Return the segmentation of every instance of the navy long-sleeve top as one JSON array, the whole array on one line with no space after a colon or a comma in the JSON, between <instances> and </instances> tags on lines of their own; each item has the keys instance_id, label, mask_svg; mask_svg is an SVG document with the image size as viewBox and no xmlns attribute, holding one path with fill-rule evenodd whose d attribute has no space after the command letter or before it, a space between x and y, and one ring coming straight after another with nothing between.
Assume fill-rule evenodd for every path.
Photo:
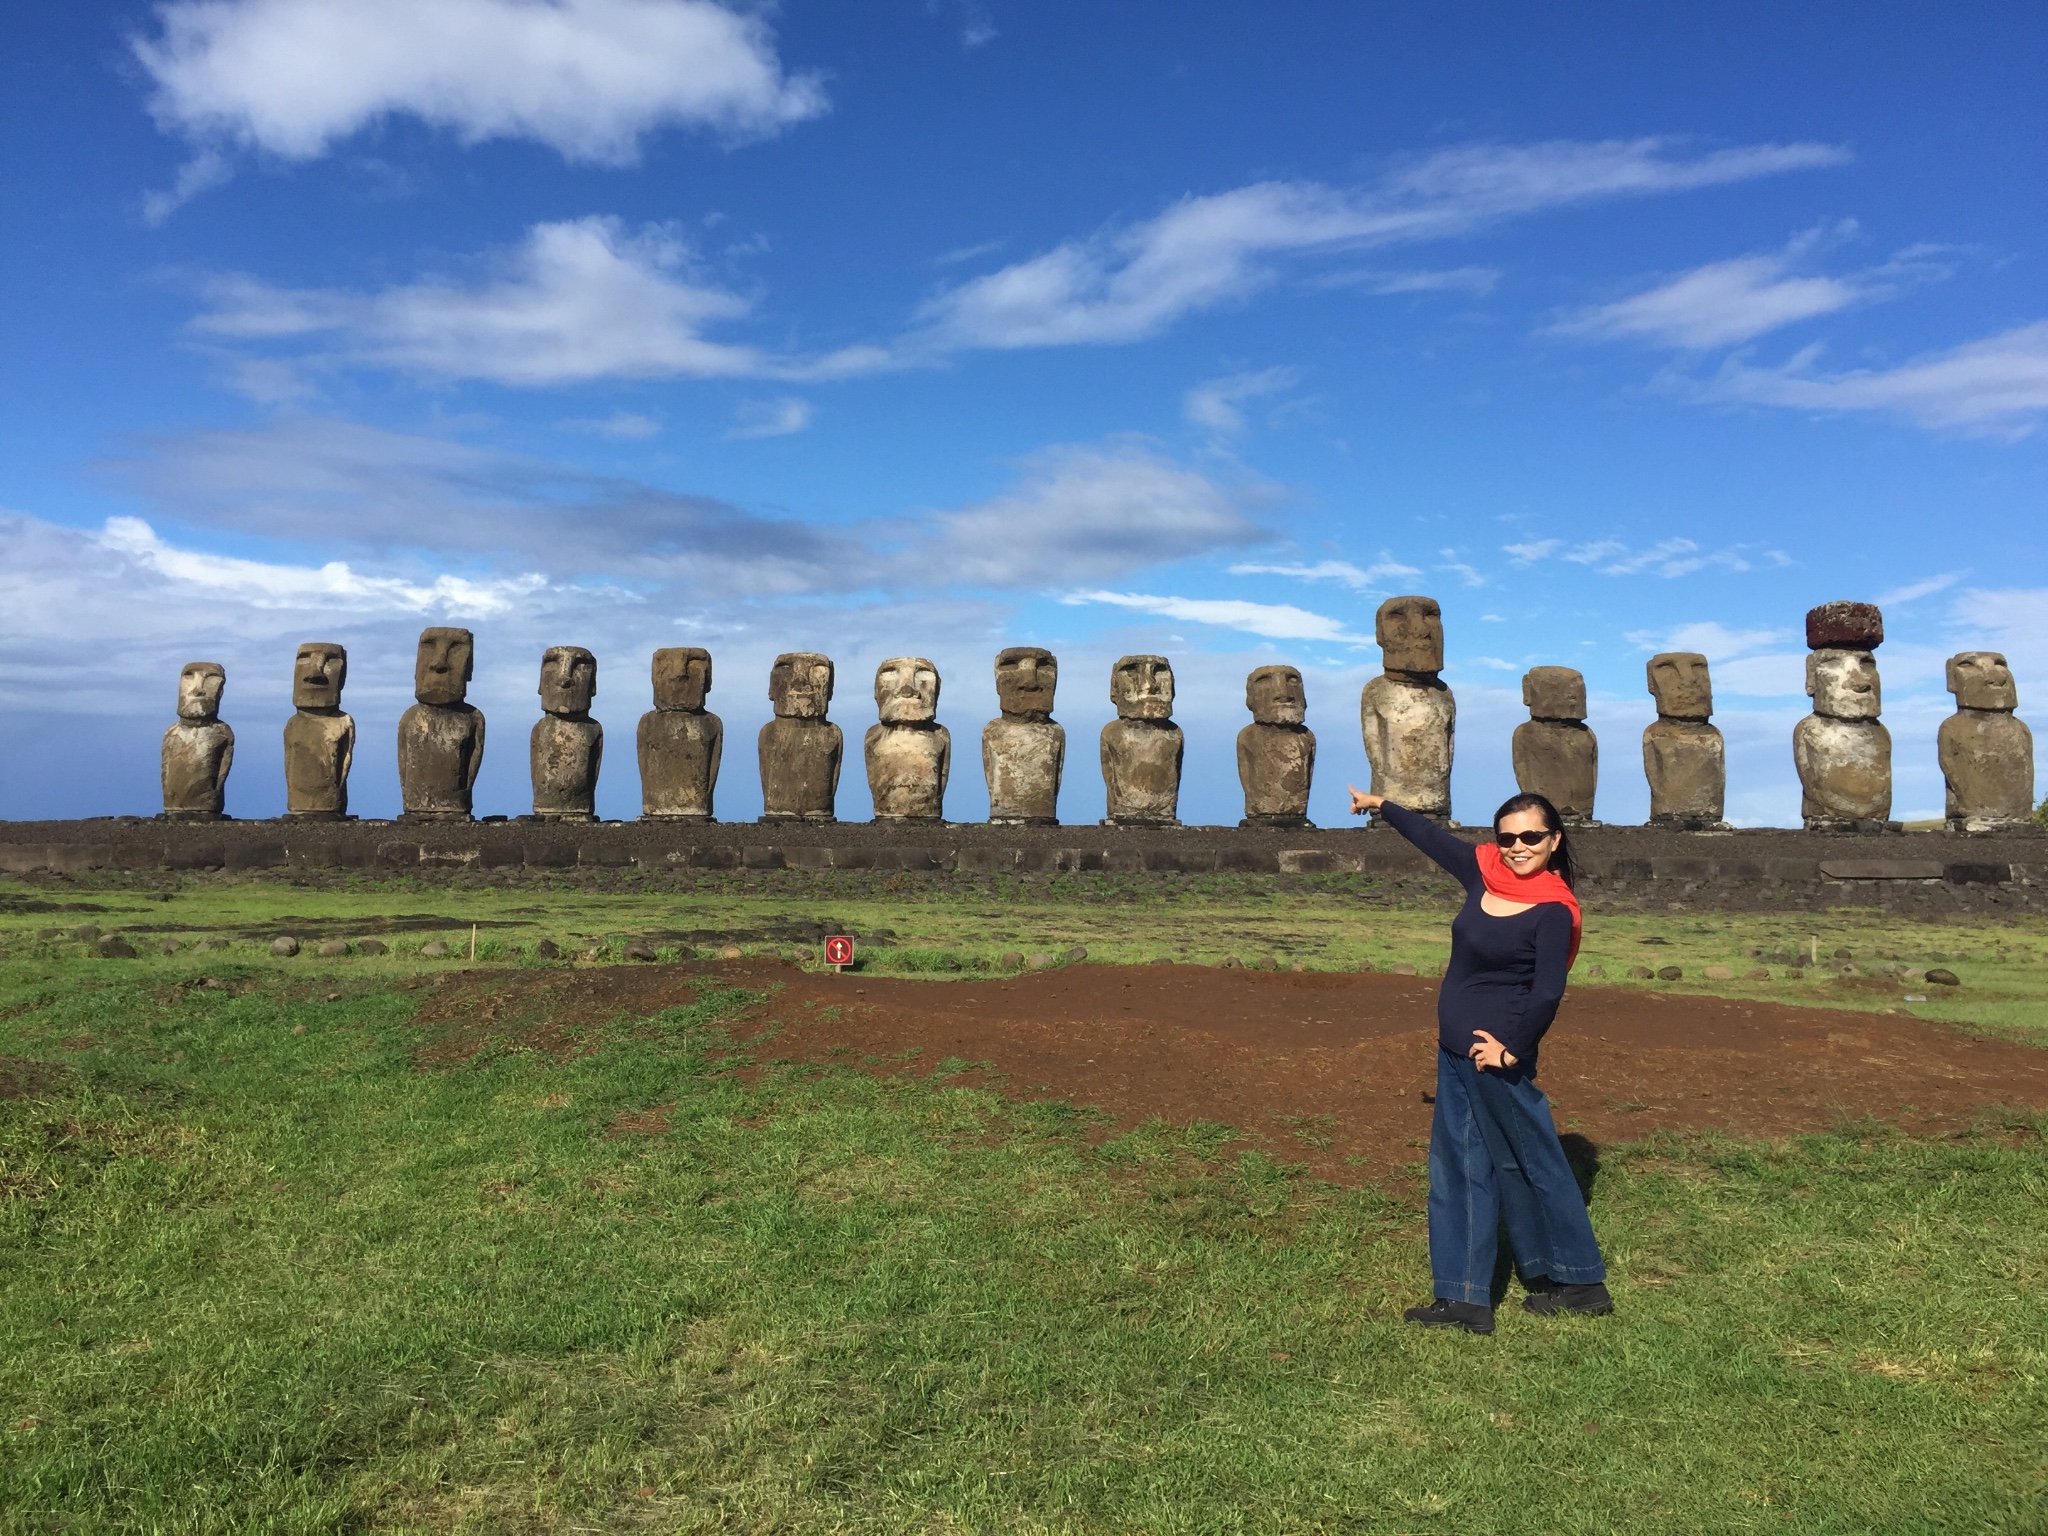
<instances>
[{"instance_id":1,"label":"navy long-sleeve top","mask_svg":"<svg viewBox=\"0 0 2048 1536\"><path fill-rule=\"evenodd\" d=\"M1452 949L1437 1001L1441 1048L1463 1058L1477 1041L1474 1030L1489 1031L1517 1060L1516 1076L1534 1073L1539 1043L1552 1022L1566 987L1572 929L1570 910L1559 902L1544 902L1507 918L1485 912L1480 902L1485 890L1474 847L1420 815L1387 801L1379 811L1389 824L1465 886L1467 897L1452 924Z\"/></svg>"}]
</instances>

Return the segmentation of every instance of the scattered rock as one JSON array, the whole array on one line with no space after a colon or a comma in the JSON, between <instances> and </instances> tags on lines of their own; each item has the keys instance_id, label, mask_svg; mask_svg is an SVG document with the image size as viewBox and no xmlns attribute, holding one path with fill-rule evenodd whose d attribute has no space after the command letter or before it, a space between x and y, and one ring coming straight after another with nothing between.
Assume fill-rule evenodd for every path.
<instances>
[{"instance_id":1,"label":"scattered rock","mask_svg":"<svg viewBox=\"0 0 2048 1536\"><path fill-rule=\"evenodd\" d=\"M229 941L223 938L214 937L201 941L198 947L203 950L212 951L223 951L230 947Z\"/></svg>"},{"instance_id":2,"label":"scattered rock","mask_svg":"<svg viewBox=\"0 0 2048 1536\"><path fill-rule=\"evenodd\" d=\"M1630 967L1627 973L1630 979L1652 979L1655 974L1648 966L1637 965Z\"/></svg>"},{"instance_id":3,"label":"scattered rock","mask_svg":"<svg viewBox=\"0 0 2048 1536\"><path fill-rule=\"evenodd\" d=\"M90 942L98 938L101 931L97 926L90 924L84 924L70 928L68 936L74 940L82 942Z\"/></svg>"},{"instance_id":4,"label":"scattered rock","mask_svg":"<svg viewBox=\"0 0 2048 1536\"><path fill-rule=\"evenodd\" d=\"M1833 968L1838 976L1847 979L1855 978L1861 974L1854 965L1845 963Z\"/></svg>"},{"instance_id":5,"label":"scattered rock","mask_svg":"<svg viewBox=\"0 0 2048 1536\"><path fill-rule=\"evenodd\" d=\"M606 953L605 946L600 943L591 946L581 951L579 956L584 960L593 962L603 959Z\"/></svg>"},{"instance_id":6,"label":"scattered rock","mask_svg":"<svg viewBox=\"0 0 2048 1536\"><path fill-rule=\"evenodd\" d=\"M1305 973L1308 968L1305 961L1298 959L1291 962L1287 969L1294 973Z\"/></svg>"},{"instance_id":7,"label":"scattered rock","mask_svg":"<svg viewBox=\"0 0 2048 1536\"><path fill-rule=\"evenodd\" d=\"M1025 957L1021 952L1013 950L1002 953L998 963L1002 969L1009 970L1015 970L1022 969L1025 964Z\"/></svg>"},{"instance_id":8,"label":"scattered rock","mask_svg":"<svg viewBox=\"0 0 2048 1536\"><path fill-rule=\"evenodd\" d=\"M174 937L166 937L161 942L159 947L161 953L168 956L177 953L185 947L184 942Z\"/></svg>"},{"instance_id":9,"label":"scattered rock","mask_svg":"<svg viewBox=\"0 0 2048 1536\"><path fill-rule=\"evenodd\" d=\"M297 1036L302 1035L306 1032L306 1028L305 1024L295 1025L292 1031L293 1035Z\"/></svg>"},{"instance_id":10,"label":"scattered rock","mask_svg":"<svg viewBox=\"0 0 2048 1536\"><path fill-rule=\"evenodd\" d=\"M1909 983L1917 983L1926 981L1926 971L1922 969L1906 969L1900 973L1900 980Z\"/></svg>"},{"instance_id":11,"label":"scattered rock","mask_svg":"<svg viewBox=\"0 0 2048 1536\"><path fill-rule=\"evenodd\" d=\"M59 939L64 936L64 930L58 927L44 927L36 931L36 938L41 941L49 941Z\"/></svg>"},{"instance_id":12,"label":"scattered rock","mask_svg":"<svg viewBox=\"0 0 2048 1536\"><path fill-rule=\"evenodd\" d=\"M1644 945L1657 946L1663 946L1668 945L1669 941L1665 937L1653 936L1642 939L1640 943Z\"/></svg>"},{"instance_id":13,"label":"scattered rock","mask_svg":"<svg viewBox=\"0 0 2048 1536\"><path fill-rule=\"evenodd\" d=\"M1723 966L1707 966L1702 973L1704 979L1712 981L1725 981L1734 979L1734 973L1731 968Z\"/></svg>"},{"instance_id":14,"label":"scattered rock","mask_svg":"<svg viewBox=\"0 0 2048 1536\"><path fill-rule=\"evenodd\" d=\"M1226 955L1220 963L1220 968L1241 968L1241 962L1236 955Z\"/></svg>"},{"instance_id":15,"label":"scattered rock","mask_svg":"<svg viewBox=\"0 0 2048 1536\"><path fill-rule=\"evenodd\" d=\"M285 935L274 939L270 946L270 953L274 956L284 958L294 957L299 953L300 945L296 937Z\"/></svg>"},{"instance_id":16,"label":"scattered rock","mask_svg":"<svg viewBox=\"0 0 2048 1536\"><path fill-rule=\"evenodd\" d=\"M1681 967L1674 965L1667 965L1657 970L1657 978L1666 981L1676 981L1682 979L1683 971Z\"/></svg>"},{"instance_id":17,"label":"scattered rock","mask_svg":"<svg viewBox=\"0 0 2048 1536\"><path fill-rule=\"evenodd\" d=\"M131 959L137 957L137 950L121 935L113 934L100 941L95 947L95 953L102 958Z\"/></svg>"},{"instance_id":18,"label":"scattered rock","mask_svg":"<svg viewBox=\"0 0 2048 1536\"><path fill-rule=\"evenodd\" d=\"M1852 951L1845 947L1838 947L1833 953L1833 958L1837 960L1853 960L1854 956Z\"/></svg>"},{"instance_id":19,"label":"scattered rock","mask_svg":"<svg viewBox=\"0 0 2048 1536\"><path fill-rule=\"evenodd\" d=\"M552 939L542 938L535 946L535 955L540 958L551 960L559 958L561 952L559 947Z\"/></svg>"},{"instance_id":20,"label":"scattered rock","mask_svg":"<svg viewBox=\"0 0 2048 1536\"><path fill-rule=\"evenodd\" d=\"M1171 965L1175 963L1172 957L1164 956L1159 956L1152 959L1149 963L1153 965Z\"/></svg>"},{"instance_id":21,"label":"scattered rock","mask_svg":"<svg viewBox=\"0 0 2048 1536\"><path fill-rule=\"evenodd\" d=\"M450 946L443 940L432 940L422 946L419 953L423 958L446 958L450 953Z\"/></svg>"},{"instance_id":22,"label":"scattered rock","mask_svg":"<svg viewBox=\"0 0 2048 1536\"><path fill-rule=\"evenodd\" d=\"M1589 979L1605 977L1605 971L1601 964L1592 964L1587 966L1583 974Z\"/></svg>"},{"instance_id":23,"label":"scattered rock","mask_svg":"<svg viewBox=\"0 0 2048 1536\"><path fill-rule=\"evenodd\" d=\"M1947 987L1960 987L1960 978L1956 973L1945 968L1932 968L1927 971L1924 978L1927 983Z\"/></svg>"},{"instance_id":24,"label":"scattered rock","mask_svg":"<svg viewBox=\"0 0 2048 1536\"><path fill-rule=\"evenodd\" d=\"M1371 961L1368 959L1360 961L1357 967L1358 972L1363 973L1373 973L1375 969Z\"/></svg>"},{"instance_id":25,"label":"scattered rock","mask_svg":"<svg viewBox=\"0 0 2048 1536\"><path fill-rule=\"evenodd\" d=\"M643 940L637 940L627 944L623 952L624 959L644 963L656 961L659 957L653 945Z\"/></svg>"},{"instance_id":26,"label":"scattered rock","mask_svg":"<svg viewBox=\"0 0 2048 1536\"><path fill-rule=\"evenodd\" d=\"M1058 962L1056 957L1051 952L1041 951L1030 955L1027 962L1028 967L1033 970L1043 970L1055 967Z\"/></svg>"},{"instance_id":27,"label":"scattered rock","mask_svg":"<svg viewBox=\"0 0 2048 1536\"><path fill-rule=\"evenodd\" d=\"M718 951L718 958L727 961L738 960L744 958L744 953L740 946L729 942Z\"/></svg>"},{"instance_id":28,"label":"scattered rock","mask_svg":"<svg viewBox=\"0 0 2048 1536\"><path fill-rule=\"evenodd\" d=\"M316 954L319 958L328 959L346 957L351 952L349 943L345 940L337 938L324 941L317 947Z\"/></svg>"},{"instance_id":29,"label":"scattered rock","mask_svg":"<svg viewBox=\"0 0 2048 1536\"><path fill-rule=\"evenodd\" d=\"M1744 979L1752 981L1765 981L1770 979L1771 974L1768 968L1759 967L1746 971Z\"/></svg>"},{"instance_id":30,"label":"scattered rock","mask_svg":"<svg viewBox=\"0 0 2048 1536\"><path fill-rule=\"evenodd\" d=\"M1786 975L1786 979L1794 981L1804 980L1804 971L1798 968L1794 968L1787 971Z\"/></svg>"},{"instance_id":31,"label":"scattered rock","mask_svg":"<svg viewBox=\"0 0 2048 1536\"><path fill-rule=\"evenodd\" d=\"M388 954L388 945L382 940L375 938L366 938L357 941L356 948L358 955L373 956Z\"/></svg>"},{"instance_id":32,"label":"scattered rock","mask_svg":"<svg viewBox=\"0 0 2048 1536\"><path fill-rule=\"evenodd\" d=\"M1066 961L1070 963L1080 963L1086 960L1089 954L1086 948L1080 945L1075 945L1068 948L1065 954Z\"/></svg>"},{"instance_id":33,"label":"scattered rock","mask_svg":"<svg viewBox=\"0 0 2048 1536\"><path fill-rule=\"evenodd\" d=\"M1411 963L1405 962L1398 962L1389 967L1391 974L1413 977L1419 975L1418 967Z\"/></svg>"},{"instance_id":34,"label":"scattered rock","mask_svg":"<svg viewBox=\"0 0 2048 1536\"><path fill-rule=\"evenodd\" d=\"M338 992L329 992L324 995L325 1001L332 1003L340 1001L342 997L342 993ZM297 1027L303 1031L304 1026Z\"/></svg>"}]
</instances>

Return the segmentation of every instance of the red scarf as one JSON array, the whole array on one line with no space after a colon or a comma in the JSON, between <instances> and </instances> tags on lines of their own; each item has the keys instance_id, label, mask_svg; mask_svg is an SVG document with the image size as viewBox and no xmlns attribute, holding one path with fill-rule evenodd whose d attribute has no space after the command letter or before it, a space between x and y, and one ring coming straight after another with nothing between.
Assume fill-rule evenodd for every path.
<instances>
[{"instance_id":1,"label":"red scarf","mask_svg":"<svg viewBox=\"0 0 2048 1536\"><path fill-rule=\"evenodd\" d=\"M1570 911L1572 930L1567 966L1575 962L1580 946L1582 930L1582 912L1574 893L1558 874L1548 868L1527 876L1516 875L1507 867L1497 844L1485 843L1476 847L1477 865L1487 892L1508 901L1524 904L1561 903Z\"/></svg>"}]
</instances>

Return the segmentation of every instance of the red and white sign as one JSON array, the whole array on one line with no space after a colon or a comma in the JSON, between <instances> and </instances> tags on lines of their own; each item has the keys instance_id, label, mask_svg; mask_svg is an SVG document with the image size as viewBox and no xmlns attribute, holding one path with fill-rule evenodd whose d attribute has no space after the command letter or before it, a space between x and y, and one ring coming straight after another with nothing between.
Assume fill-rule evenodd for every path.
<instances>
[{"instance_id":1,"label":"red and white sign","mask_svg":"<svg viewBox=\"0 0 2048 1536\"><path fill-rule=\"evenodd\" d=\"M847 936L830 936L824 939L823 951L825 962L839 969L854 963L854 940Z\"/></svg>"}]
</instances>

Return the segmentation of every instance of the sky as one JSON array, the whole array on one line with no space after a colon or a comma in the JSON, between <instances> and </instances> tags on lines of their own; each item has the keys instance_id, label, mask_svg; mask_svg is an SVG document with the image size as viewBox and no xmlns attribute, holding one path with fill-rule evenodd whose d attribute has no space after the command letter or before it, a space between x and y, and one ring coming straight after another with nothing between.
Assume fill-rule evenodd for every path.
<instances>
[{"instance_id":1,"label":"sky","mask_svg":"<svg viewBox=\"0 0 2048 1536\"><path fill-rule=\"evenodd\" d=\"M1734 822L1795 826L1805 609L1838 598L1883 605L1881 667L1900 818L1939 816L1943 659L1965 648L2006 652L2028 717L2048 694L2048 11L2037 5L1122 3L908 0L754 6L705 0L73 0L0 17L0 818L151 814L182 663L219 660L238 746L228 811L279 815L292 656L304 639L348 645L359 814L396 813L395 734L421 626L469 626L490 734L478 812L530 810L525 748L545 646L590 647L609 741L600 812L638 814L632 740L657 646L708 646L728 742L717 808L729 821L759 814L753 748L777 651L831 654L850 751L839 815L870 814L857 748L883 658L931 657L956 748L949 817L986 816L976 745L1004 645L1054 649L1069 750L1062 819L1103 815L1095 746L1119 654L1170 656L1187 743L1182 819L1234 823L1245 673L1277 660L1302 668L1320 751L1311 815L1341 825L1346 781L1365 783L1357 691L1379 669L1373 610L1395 593L1438 598L1459 712L1453 813L1479 822L1514 788L1508 748L1529 666L1580 667L1603 751L1599 819L1642 821L1646 658L1672 648L1710 656Z\"/></svg>"}]
</instances>

